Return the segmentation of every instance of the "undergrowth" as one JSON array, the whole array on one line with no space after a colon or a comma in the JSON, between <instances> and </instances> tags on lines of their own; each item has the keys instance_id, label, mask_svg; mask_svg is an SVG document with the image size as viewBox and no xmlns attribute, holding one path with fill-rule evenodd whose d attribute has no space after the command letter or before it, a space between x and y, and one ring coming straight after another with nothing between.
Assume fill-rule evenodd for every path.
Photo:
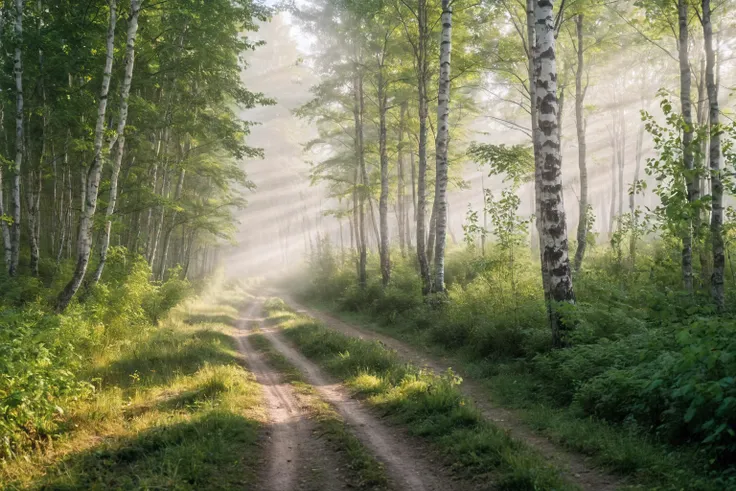
<instances>
[{"instance_id":1,"label":"undergrowth","mask_svg":"<svg viewBox=\"0 0 736 491\"><path fill-rule=\"evenodd\" d=\"M22 277L12 282L0 308L0 433L0 488L5 489L191 489L247 487L254 481L258 455L257 438L265 417L260 406L260 390L250 373L244 369L228 331L228 319L236 319L237 308L202 297L181 303L192 287L175 274L162 284L149 283L150 270L142 258L129 256L122 249L112 250L102 283L87 293L84 301L75 303L61 316L50 311L56 285Z\"/></svg>"},{"instance_id":2,"label":"undergrowth","mask_svg":"<svg viewBox=\"0 0 736 491\"><path fill-rule=\"evenodd\" d=\"M677 252L662 243L641 245L634 265L610 250L595 249L586 260L586 268L575 276L577 304L564 310L564 320L574 326L566 349L552 350L538 268L529 253L517 253L512 272L505 256L492 247L484 257L475 251L456 248L449 251L446 263L447 295L423 297L414 259L404 260L394 253L391 283L383 288L376 257L369 257L369 283L364 289L357 286L353 264L312 257L305 277L290 284L299 285L301 298L346 313L353 313L389 335L397 336L460 360L475 377L489 382L489 393L506 405L527 410L529 422L544 414L556 414L543 429L552 439L591 455L609 468L660 489L689 489L736 489L736 376L736 319L731 311L716 314L705 288L690 295L681 292ZM727 290L728 304L734 305L734 291ZM331 254L329 248L321 247L320 254Z\"/></svg>"}]
</instances>

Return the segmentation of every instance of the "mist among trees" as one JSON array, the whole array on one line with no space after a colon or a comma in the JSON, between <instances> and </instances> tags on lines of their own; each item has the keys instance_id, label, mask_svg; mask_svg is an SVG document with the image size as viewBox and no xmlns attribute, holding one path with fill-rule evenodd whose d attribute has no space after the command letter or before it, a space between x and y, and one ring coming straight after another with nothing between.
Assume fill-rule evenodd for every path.
<instances>
[{"instance_id":1,"label":"mist among trees","mask_svg":"<svg viewBox=\"0 0 736 491\"><path fill-rule=\"evenodd\" d=\"M729 1L451 0L102 0L68 1L0 1L0 227L4 257L0 286L0 487L164 489L338 489L612 489L736 490L736 271L731 257L736 250L733 4Z\"/></svg>"}]
</instances>

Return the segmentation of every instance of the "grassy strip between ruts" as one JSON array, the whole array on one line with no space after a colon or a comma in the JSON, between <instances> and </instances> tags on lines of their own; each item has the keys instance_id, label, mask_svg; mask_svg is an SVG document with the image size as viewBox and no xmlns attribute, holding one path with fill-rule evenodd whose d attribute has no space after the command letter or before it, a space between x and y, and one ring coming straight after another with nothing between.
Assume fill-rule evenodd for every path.
<instances>
[{"instance_id":1,"label":"grassy strip between ruts","mask_svg":"<svg viewBox=\"0 0 736 491\"><path fill-rule=\"evenodd\" d=\"M0 465L0 489L221 489L250 488L254 484L260 456L259 434L265 419L260 388L251 373L244 369L233 339L228 333L239 312L234 306L205 300L198 300L178 308L158 326L143 330L118 349L100 353L80 377L94 381L97 389L92 398L73 405L64 420L64 430L53 446Z\"/></svg>"},{"instance_id":2,"label":"grassy strip between ruts","mask_svg":"<svg viewBox=\"0 0 736 491\"><path fill-rule=\"evenodd\" d=\"M250 336L251 342L256 349L265 356L268 364L280 372L284 380L291 385L298 397L300 403L306 407L322 433L336 450L344 454L347 459L347 465L352 473L348 476L349 486L360 489L381 490L387 488L387 477L383 467L350 431L341 417L330 404L320 399L313 387L305 382L301 374L286 358L273 348L268 339L263 335L256 332Z\"/></svg>"},{"instance_id":3,"label":"grassy strip between ruts","mask_svg":"<svg viewBox=\"0 0 736 491\"><path fill-rule=\"evenodd\" d=\"M325 311L349 323L392 337L453 362L466 374L481 383L494 403L513 410L529 427L562 446L591 457L595 463L631 480L632 484L622 489L645 489L651 491L691 490L696 491L718 491L731 488L720 482L718 474L704 471L703 458L695 449L685 446L677 448L658 442L628 426L619 427L594 418L580 416L570 409L556 407L547 400L539 389L539 383L522 362L509 362L479 361L463 355L462 351L451 351L429 342L418 333L400 324L387 327L373 321L369 315L337 310L326 304L311 302L313 308Z\"/></svg>"},{"instance_id":4,"label":"grassy strip between ruts","mask_svg":"<svg viewBox=\"0 0 736 491\"><path fill-rule=\"evenodd\" d=\"M483 419L477 410L465 399L457 388L460 379L451 372L441 375L435 375L402 362L394 352L375 342L349 337L326 328L313 319L294 313L281 300L271 299L264 304L271 323L283 328L287 338L294 342L305 355L345 382L357 394L395 420L407 426L412 433L430 439L443 452L447 459L459 473L492 483L494 489L509 491L573 490L578 488L563 479L559 471L546 463L542 457L522 443L512 439L503 431Z\"/></svg>"}]
</instances>

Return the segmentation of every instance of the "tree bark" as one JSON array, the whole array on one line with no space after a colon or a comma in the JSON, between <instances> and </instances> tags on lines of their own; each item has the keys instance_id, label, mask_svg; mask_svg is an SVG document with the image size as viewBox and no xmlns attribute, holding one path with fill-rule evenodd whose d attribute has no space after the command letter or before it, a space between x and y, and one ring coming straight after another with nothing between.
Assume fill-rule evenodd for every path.
<instances>
[{"instance_id":1,"label":"tree bark","mask_svg":"<svg viewBox=\"0 0 736 491\"><path fill-rule=\"evenodd\" d=\"M616 221L615 216L617 192L617 165L618 160L616 128L614 123L613 133L611 137L611 150L612 154L611 161L611 200L609 213L608 234L609 241L613 236L614 225Z\"/></svg>"},{"instance_id":2,"label":"tree bark","mask_svg":"<svg viewBox=\"0 0 736 491\"><path fill-rule=\"evenodd\" d=\"M434 249L436 241L437 206L437 202L433 198L432 206L429 218L429 229L427 239L426 253L428 261L428 264L431 271L432 262L434 259ZM433 285L434 284L430 284L430 292ZM436 195L436 185L434 194Z\"/></svg>"},{"instance_id":3,"label":"tree bark","mask_svg":"<svg viewBox=\"0 0 736 491\"><path fill-rule=\"evenodd\" d=\"M408 203L406 209L406 238L407 248L412 249L411 242L412 233L411 235L412 227L411 225L413 222L416 228L417 212L416 180L416 174L415 155L413 149L410 153L410 175L411 179L410 183L411 187L412 211L412 220L409 220Z\"/></svg>"},{"instance_id":4,"label":"tree bark","mask_svg":"<svg viewBox=\"0 0 736 491\"><path fill-rule=\"evenodd\" d=\"M418 0L417 14L419 31L417 57L417 65L419 117L419 129L418 168L417 186L416 233L417 254L422 284L423 294L430 293L431 281L426 246L426 228L425 224L426 210L427 133L428 106L427 93L427 50L426 46L427 28L427 9L426 0Z\"/></svg>"},{"instance_id":5,"label":"tree bark","mask_svg":"<svg viewBox=\"0 0 736 491\"><path fill-rule=\"evenodd\" d=\"M557 73L555 54L555 39L553 5L552 0L536 0L534 11L536 21L535 25L536 45L534 50L536 62L535 81L538 115L538 143L542 167L541 172L541 217L542 225L543 259L549 273L550 311L550 321L554 344L563 347L567 342L567 332L571 327L563 322L557 304L564 303L574 304L575 299L569 261L565 211L564 208L560 153L560 130L558 126Z\"/></svg>"},{"instance_id":6,"label":"tree bark","mask_svg":"<svg viewBox=\"0 0 736 491\"><path fill-rule=\"evenodd\" d=\"M30 249L30 265L31 275L35 277L39 275L40 244L39 217L41 187L42 183L41 174L41 163L43 160L43 151L39 163L38 169L31 169L28 175L27 189L26 198L27 196L28 234Z\"/></svg>"},{"instance_id":7,"label":"tree bark","mask_svg":"<svg viewBox=\"0 0 736 491\"><path fill-rule=\"evenodd\" d=\"M158 218L155 223L153 232L152 245L149 262L153 271L159 249L159 245L161 234L163 228L165 216L165 207L162 203L158 208ZM164 168L163 171L161 193L162 198L168 197L169 187L170 187L168 169Z\"/></svg>"},{"instance_id":8,"label":"tree bark","mask_svg":"<svg viewBox=\"0 0 736 491\"><path fill-rule=\"evenodd\" d=\"M542 283L545 299L549 306L550 287L549 272L543 256L544 250L542 227L542 170L541 151L539 147L540 133L537 95L536 94L536 72L539 61L536 51L537 38L536 29L536 0L527 0L527 36L526 43L527 47L530 107L533 149L535 162L534 175L535 210L541 269Z\"/></svg>"},{"instance_id":9,"label":"tree bark","mask_svg":"<svg viewBox=\"0 0 736 491\"><path fill-rule=\"evenodd\" d=\"M112 216L115 210L118 192L118 180L123 158L125 146L125 134L128 112L128 102L132 80L135 55L135 44L138 27L138 21L140 10L140 0L131 0L130 12L126 37L126 47L124 75L121 90L120 110L116 133L117 137L112 144L113 160L109 199L105 217L105 227L101 238L99 263L90 282L94 286L100 279L106 262L110 239L112 223Z\"/></svg>"},{"instance_id":10,"label":"tree bark","mask_svg":"<svg viewBox=\"0 0 736 491\"><path fill-rule=\"evenodd\" d=\"M366 270L367 262L367 254L365 224L365 202L367 182L365 182L365 165L363 143L363 130L362 119L363 115L362 111L363 105L363 87L362 74L356 71L354 82L354 112L355 134L356 170L356 176L361 182L358 194L358 220L357 224L358 244L358 280L359 284L363 289L367 284L367 274Z\"/></svg>"},{"instance_id":11,"label":"tree bark","mask_svg":"<svg viewBox=\"0 0 736 491\"><path fill-rule=\"evenodd\" d=\"M388 212L389 177L388 170L387 127L386 123L387 101L386 89L384 77L383 59L378 69L378 81L377 86L378 90L379 118L379 143L380 165L381 187L379 201L380 239L379 251L381 268L382 280L383 285L387 286L390 280L391 270L389 245Z\"/></svg>"},{"instance_id":12,"label":"tree bark","mask_svg":"<svg viewBox=\"0 0 736 491\"><path fill-rule=\"evenodd\" d=\"M91 227L96 208L103 160L102 151L105 119L114 53L114 42L116 19L116 0L109 0L110 12L107 36L106 57L100 94L95 132L94 151L94 158L86 179L86 201L82 207L82 212L80 217L77 244L77 262L72 278L59 295L56 310L60 312L66 309L82 283L88 266L91 249Z\"/></svg>"},{"instance_id":13,"label":"tree bark","mask_svg":"<svg viewBox=\"0 0 736 491\"><path fill-rule=\"evenodd\" d=\"M620 112L619 123L620 133L619 131L618 160L618 213L619 219L618 230L621 230L622 223L624 195L624 173L625 159L626 137L626 120L625 111L623 108L619 108Z\"/></svg>"},{"instance_id":14,"label":"tree bark","mask_svg":"<svg viewBox=\"0 0 736 491\"><path fill-rule=\"evenodd\" d=\"M583 88L584 57L583 14L579 13L575 19L577 38L577 64L575 76L575 107L578 148L578 161L580 181L579 218L577 229L577 248L574 261L574 271L580 271L587 246L588 218L588 180L586 158L587 145L586 140L586 123L584 115L584 102L587 86Z\"/></svg>"},{"instance_id":15,"label":"tree bark","mask_svg":"<svg viewBox=\"0 0 736 491\"><path fill-rule=\"evenodd\" d=\"M706 83L709 105L709 130L710 136L709 155L710 159L712 206L711 221L711 236L713 260L713 268L711 278L711 293L717 307L721 311L725 308L724 287L724 272L725 266L724 243L722 228L723 224L723 185L721 177L721 130L719 121L720 113L718 98L718 86L715 76L715 68L716 58L713 43L713 38L710 0L702 0L702 20L704 35L704 44L706 56Z\"/></svg>"},{"instance_id":16,"label":"tree bark","mask_svg":"<svg viewBox=\"0 0 736 491\"><path fill-rule=\"evenodd\" d=\"M3 177L4 171L3 166L0 165L0 231L2 234L3 240L4 258L6 270L10 270L12 255L12 251L10 229L7 219L5 208L4 189ZM0 108L0 121L2 125L1 131L5 134L5 112L4 106ZM0 16L5 13L0 9ZM0 18L0 26L2 26L2 21ZM7 144L5 149L7 152Z\"/></svg>"},{"instance_id":17,"label":"tree bark","mask_svg":"<svg viewBox=\"0 0 736 491\"><path fill-rule=\"evenodd\" d=\"M21 172L24 150L24 134L23 130L24 116L23 75L22 52L23 26L23 0L15 0L15 22L14 29L16 46L14 52L14 74L16 90L16 124L15 157L12 184L12 221L10 234L11 238L11 258L9 270L9 276L16 276L19 260L21 232Z\"/></svg>"},{"instance_id":18,"label":"tree bark","mask_svg":"<svg viewBox=\"0 0 736 491\"><path fill-rule=\"evenodd\" d=\"M448 220L448 204L447 200L448 168L449 122L450 79L452 34L452 9L450 5L450 0L442 0L442 15L441 19L442 29L440 48L440 69L438 99L438 131L436 139L436 168L435 201L437 205L434 290L438 292L444 292L445 288L444 282L445 254Z\"/></svg>"},{"instance_id":19,"label":"tree bark","mask_svg":"<svg viewBox=\"0 0 736 491\"><path fill-rule=\"evenodd\" d=\"M687 188L687 201L691 204L699 198L698 182L695 176L693 150L692 152L693 132L691 94L691 78L688 51L688 5L687 0L678 0L678 13L679 35L678 43L680 76L680 99L682 116L684 125L682 137L684 174ZM685 289L689 292L693 292L692 249L692 220L688 217L686 227L683 233L682 266L683 281Z\"/></svg>"},{"instance_id":20,"label":"tree bark","mask_svg":"<svg viewBox=\"0 0 736 491\"><path fill-rule=\"evenodd\" d=\"M171 235L176 226L175 220L178 213L175 209L172 213L170 226L166 229L162 249L162 256L157 276L160 281L163 281L166 269L166 263L167 261ZM175 198L176 202L180 199L183 188L186 172L185 168L181 168L177 183L177 186L175 192Z\"/></svg>"},{"instance_id":21,"label":"tree bark","mask_svg":"<svg viewBox=\"0 0 736 491\"><path fill-rule=\"evenodd\" d=\"M630 253L633 269L636 265L636 243L638 231L638 218L636 214L636 192L631 192L629 196L629 205L633 229L630 240ZM643 159L643 141L645 129L645 125L643 121L640 124L637 135L635 161L635 170L633 180L633 184L635 187L639 179L641 167L641 163Z\"/></svg>"},{"instance_id":22,"label":"tree bark","mask_svg":"<svg viewBox=\"0 0 736 491\"><path fill-rule=\"evenodd\" d=\"M397 159L397 196L398 218L398 230L400 250L403 258L406 254L406 237L407 233L406 228L408 225L406 218L405 182L404 161L404 140L403 142L406 119L407 103L406 101L401 104L399 126L398 130Z\"/></svg>"}]
</instances>

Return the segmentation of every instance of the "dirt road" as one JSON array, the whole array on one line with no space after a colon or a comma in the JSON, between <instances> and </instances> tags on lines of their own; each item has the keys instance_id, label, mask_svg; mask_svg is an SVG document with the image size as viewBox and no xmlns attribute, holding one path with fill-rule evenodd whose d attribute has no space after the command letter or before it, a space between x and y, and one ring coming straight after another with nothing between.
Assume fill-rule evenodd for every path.
<instances>
[{"instance_id":1,"label":"dirt road","mask_svg":"<svg viewBox=\"0 0 736 491\"><path fill-rule=\"evenodd\" d=\"M289 491L293 490L308 491L332 491L348 489L344 481L335 469L340 465L340 457L321 439L317 436L314 427L290 385L281 381L281 375L264 361L262 357L251 345L248 339L248 325L255 316L260 313L260 302L253 302L245 313L245 318L240 320L237 340L239 347L256 379L263 389L269 420L267 431L266 460L260 480L261 484L260 489L264 491Z\"/></svg>"},{"instance_id":2,"label":"dirt road","mask_svg":"<svg viewBox=\"0 0 736 491\"><path fill-rule=\"evenodd\" d=\"M474 486L455 480L418 445L363 406L360 402L350 398L347 390L327 377L318 367L299 353L282 339L276 328L263 328L262 319L253 316L260 315L262 300L258 300L250 306L240 324L238 339L241 349L257 379L264 387L271 423L271 436L268 452L267 470L263 478L264 488L270 491L283 491L300 488L294 485L301 481L298 462L305 457L304 447L312 436L293 394L287 385L280 383L278 374L270 368L248 342L248 330L257 326L261 328L259 332L269 340L273 347L301 372L305 380L315 388L321 399L332 405L367 449L385 466L391 489L398 491L425 491L470 490ZM327 487L333 484L326 483L321 489L339 489Z\"/></svg>"},{"instance_id":3,"label":"dirt road","mask_svg":"<svg viewBox=\"0 0 736 491\"><path fill-rule=\"evenodd\" d=\"M546 438L536 434L515 416L513 412L495 405L489 399L488 391L479 384L465 378L460 388L465 395L474 402L485 418L509 432L514 438L524 441L550 460L552 464L563 470L567 479L577 484L586 491L613 491L623 484L622 479L595 468L585 456L569 451L553 443ZM279 292L279 296L294 309L318 320L329 328L357 338L375 340L396 351L404 360L417 366L429 369L437 373L444 373L450 366L446 361L438 360L419 351L396 339L355 325L349 324L329 314L304 306L283 292ZM454 371L458 372L455 366Z\"/></svg>"}]
</instances>

